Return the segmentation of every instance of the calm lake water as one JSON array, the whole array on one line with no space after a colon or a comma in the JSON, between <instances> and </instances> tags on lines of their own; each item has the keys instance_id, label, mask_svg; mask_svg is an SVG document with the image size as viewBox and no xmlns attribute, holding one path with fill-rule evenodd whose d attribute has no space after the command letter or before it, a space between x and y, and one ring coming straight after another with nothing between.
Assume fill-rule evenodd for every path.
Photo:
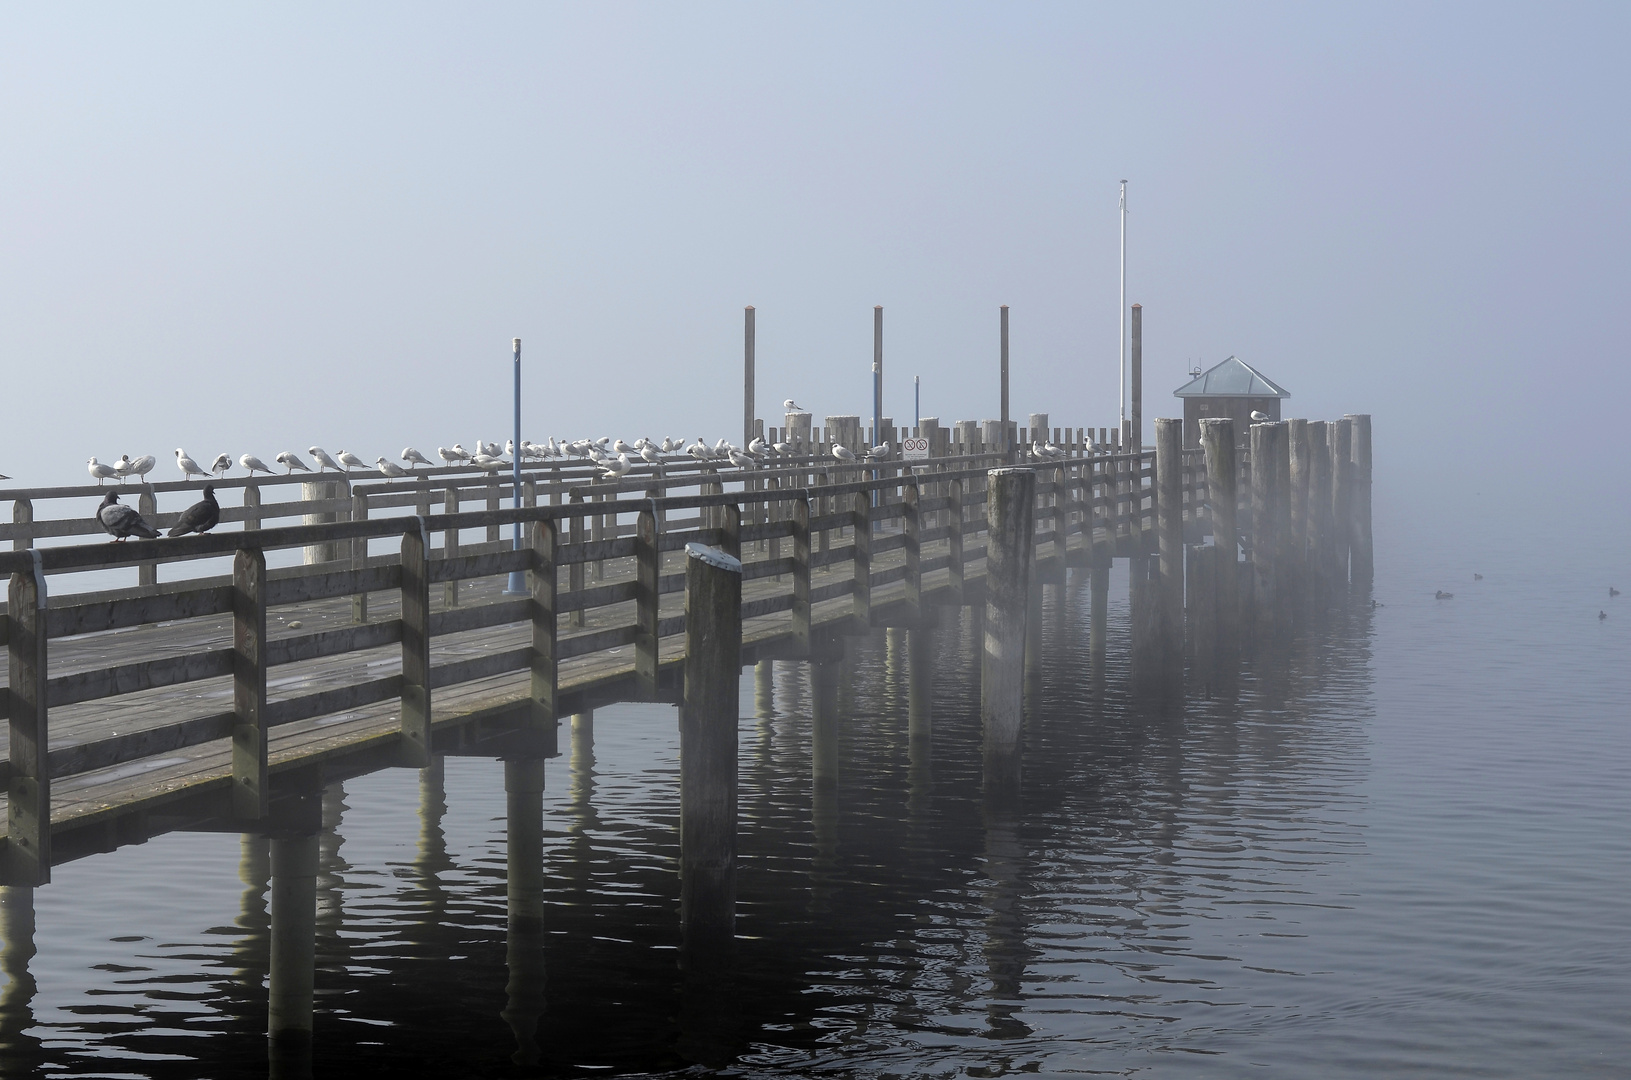
<instances>
[{"instance_id":1,"label":"calm lake water","mask_svg":"<svg viewBox=\"0 0 1631 1080\"><path fill-rule=\"evenodd\" d=\"M1117 569L1108 660L1101 684L1088 661L1086 580L1046 593L1042 661L1033 674L1023 793L1016 805L982 798L976 665L966 618L934 631L933 745L910 739L905 638L857 640L842 696L841 765L836 791L813 791L806 669L777 663L769 704L750 669L742 679L739 938L733 971L708 979L678 970L677 729L671 708L633 704L597 713L592 751L564 736L545 791L546 915L536 948L507 953L503 764L449 758L442 777L393 770L330 789L318 887L317 1075L434 1069L449 1077L678 1072L727 1059L729 1075L994 1076L1013 1073L1219 1077L1631 1076L1631 600L1608 600L1607 585L1631 586L1618 529L1580 532L1565 553L1476 518L1429 521L1409 535L1379 507L1377 600L1333 613L1282 655L1254 658L1235 692L1157 708L1127 697L1125 575ZM0 1020L4 1072L139 1077L229 1076L263 1071L267 929L264 846L231 834L177 834L59 868L28 910L24 894L7 897Z\"/></svg>"}]
</instances>

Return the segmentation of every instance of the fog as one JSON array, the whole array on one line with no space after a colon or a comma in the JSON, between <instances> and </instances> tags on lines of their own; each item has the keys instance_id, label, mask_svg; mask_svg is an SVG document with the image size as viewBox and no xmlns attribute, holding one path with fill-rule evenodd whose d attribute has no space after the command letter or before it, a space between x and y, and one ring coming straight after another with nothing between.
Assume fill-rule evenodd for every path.
<instances>
[{"instance_id":1,"label":"fog","mask_svg":"<svg viewBox=\"0 0 1631 1080\"><path fill-rule=\"evenodd\" d=\"M0 222L0 470L24 485L83 482L86 457L158 454L157 479L177 479L171 451L272 455L316 443L368 459L509 432L509 339L524 339L526 436L739 434L742 306L757 305L759 413L775 423L784 396L822 414L870 411L871 307L886 310L886 414L910 421L912 376L923 377L923 413L949 420L996 415L997 306L1012 305L1014 412L1049 411L1055 423L1110 425L1117 414L1117 181L1129 181L1129 300L1145 307L1145 416L1177 415L1186 369L1237 354L1292 391L1286 415L1375 414L1379 507L1419 465L1422 489L1484 493L1556 479L1584 491L1625 482L1609 470L1629 381L1622 362L1628 243L1626 9L1620 6L1004 5L276 5L13 6L0 15Z\"/></svg>"}]
</instances>

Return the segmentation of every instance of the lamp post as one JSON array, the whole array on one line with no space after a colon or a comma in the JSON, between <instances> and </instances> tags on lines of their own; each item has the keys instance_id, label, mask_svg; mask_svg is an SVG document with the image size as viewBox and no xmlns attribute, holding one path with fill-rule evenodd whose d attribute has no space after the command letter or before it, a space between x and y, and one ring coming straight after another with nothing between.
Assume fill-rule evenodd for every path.
<instances>
[{"instance_id":1,"label":"lamp post","mask_svg":"<svg viewBox=\"0 0 1631 1080\"><path fill-rule=\"evenodd\" d=\"M513 354L513 425L512 460L512 505L518 510L522 505L521 488L521 339L516 338L512 340ZM527 594L524 572L514 569L510 574L504 595L519 596ZM513 524L513 546L518 552L522 547L522 527L519 520Z\"/></svg>"}]
</instances>

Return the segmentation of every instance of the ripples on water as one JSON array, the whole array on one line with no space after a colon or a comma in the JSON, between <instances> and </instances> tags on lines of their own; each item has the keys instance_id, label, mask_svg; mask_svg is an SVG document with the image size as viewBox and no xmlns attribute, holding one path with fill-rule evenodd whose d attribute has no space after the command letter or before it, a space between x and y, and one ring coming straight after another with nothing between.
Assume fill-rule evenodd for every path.
<instances>
[{"instance_id":1,"label":"ripples on water","mask_svg":"<svg viewBox=\"0 0 1631 1080\"><path fill-rule=\"evenodd\" d=\"M812 786L808 679L802 665L775 664L771 707L752 670L743 673L738 957L728 984L678 971L677 734L672 709L637 704L600 711L592 749L564 737L545 792L547 906L543 939L507 951L503 765L486 759L448 758L444 774L386 771L329 789L318 892L317 1073L434 1067L449 1075L671 1071L727 1052L742 1075L991 1076L1014 1072L1172 1076L1628 1075L1631 929L1626 663L1631 607L1604 624L1570 570L1495 565L1451 602L1432 602L1431 565L1384 566L1383 607L1335 614L1282 655L1257 657L1234 692L1163 709L1126 697L1126 603L1115 603L1103 679L1088 660L1086 588L1048 589L1041 623L1044 661L1031 672L1024 793L1016 805L982 798L977 683L969 621L947 620L935 633L931 744L912 721L905 636L855 641L841 696L841 769L835 791ZM59 868L53 886L8 898L1 1017L7 1073L174 1077L263 1071L267 926L265 844L230 834L177 834Z\"/></svg>"}]
</instances>

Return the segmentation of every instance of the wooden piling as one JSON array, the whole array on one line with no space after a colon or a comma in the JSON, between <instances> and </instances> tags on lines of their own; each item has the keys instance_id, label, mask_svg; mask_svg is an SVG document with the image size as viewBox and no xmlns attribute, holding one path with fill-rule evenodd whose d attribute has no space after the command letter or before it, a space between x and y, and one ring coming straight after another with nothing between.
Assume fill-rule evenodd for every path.
<instances>
[{"instance_id":1,"label":"wooden piling","mask_svg":"<svg viewBox=\"0 0 1631 1080\"><path fill-rule=\"evenodd\" d=\"M806 496L792 501L791 508L793 557L791 627L795 650L798 656L808 656L811 648L811 500Z\"/></svg>"},{"instance_id":2,"label":"wooden piling","mask_svg":"<svg viewBox=\"0 0 1631 1080\"><path fill-rule=\"evenodd\" d=\"M1334 593L1345 591L1350 579L1350 556L1353 532L1352 503L1353 466L1352 461L1352 421L1347 417L1332 423L1327 432L1332 468L1332 518L1330 536L1330 582Z\"/></svg>"},{"instance_id":3,"label":"wooden piling","mask_svg":"<svg viewBox=\"0 0 1631 1080\"><path fill-rule=\"evenodd\" d=\"M544 865L543 793L545 788L545 760L538 757L511 757L504 760L504 783L506 795L506 964L508 971L505 1008L500 1012L515 1036L518 1049L511 1059L517 1064L536 1065L540 1056L535 1032L544 1007L545 874Z\"/></svg>"},{"instance_id":4,"label":"wooden piling","mask_svg":"<svg viewBox=\"0 0 1631 1080\"><path fill-rule=\"evenodd\" d=\"M530 727L536 734L540 753L551 755L557 751L558 669L557 637L558 631L557 599L558 579L556 556L559 522L552 519L531 522L532 565L528 580L532 601L530 679Z\"/></svg>"},{"instance_id":5,"label":"wooden piling","mask_svg":"<svg viewBox=\"0 0 1631 1080\"><path fill-rule=\"evenodd\" d=\"M964 533L966 513L964 503L964 482L960 479L954 479L948 482L948 497L950 501L948 544L948 588L953 604L958 607L963 606L965 594Z\"/></svg>"},{"instance_id":6,"label":"wooden piling","mask_svg":"<svg viewBox=\"0 0 1631 1080\"><path fill-rule=\"evenodd\" d=\"M729 948L734 932L737 789L737 734L740 677L742 564L719 550L692 543L687 549L686 590L686 649L683 703L680 714L681 803L680 854L682 937L687 947Z\"/></svg>"},{"instance_id":7,"label":"wooden piling","mask_svg":"<svg viewBox=\"0 0 1631 1080\"><path fill-rule=\"evenodd\" d=\"M1289 594L1285 563L1289 545L1289 452L1288 425L1283 421L1253 424L1251 428L1253 596L1255 627L1264 638L1279 635L1287 625Z\"/></svg>"},{"instance_id":8,"label":"wooden piling","mask_svg":"<svg viewBox=\"0 0 1631 1080\"><path fill-rule=\"evenodd\" d=\"M1298 418L1287 420L1288 428L1288 545L1285 562L1288 597L1294 612L1301 610L1310 593L1308 586L1309 575L1307 554L1309 546L1309 496L1312 472L1312 443L1307 420Z\"/></svg>"},{"instance_id":9,"label":"wooden piling","mask_svg":"<svg viewBox=\"0 0 1631 1080\"><path fill-rule=\"evenodd\" d=\"M585 563L579 558L568 565L568 589L575 597L581 594L585 587ZM587 515L581 512L572 516L570 520L570 543L575 546L581 545L586 541ZM568 614L568 625L573 628L582 628L585 624L585 611L579 607ZM569 497L571 505L580 506L584 503L582 488L573 488ZM702 516L706 519L706 511L698 511Z\"/></svg>"},{"instance_id":10,"label":"wooden piling","mask_svg":"<svg viewBox=\"0 0 1631 1080\"><path fill-rule=\"evenodd\" d=\"M922 613L921 533L919 487L916 476L903 477L902 529L905 596L909 618L915 621Z\"/></svg>"},{"instance_id":11,"label":"wooden piling","mask_svg":"<svg viewBox=\"0 0 1631 1080\"><path fill-rule=\"evenodd\" d=\"M443 534L443 560L453 559L459 556L460 543L459 530L448 527ZM450 483L446 488L444 494L444 514L451 515L459 513L460 505L460 494L456 483ZM455 579L444 583L443 598L444 608L458 607L461 581Z\"/></svg>"},{"instance_id":12,"label":"wooden piling","mask_svg":"<svg viewBox=\"0 0 1631 1080\"><path fill-rule=\"evenodd\" d=\"M1239 536L1237 521L1238 491L1237 447L1233 418L1208 418L1200 420L1201 440L1205 457L1208 488L1207 498L1211 519L1212 533L1218 553L1213 570L1213 591L1216 597L1215 645L1226 652L1238 649L1240 628L1241 602L1238 580Z\"/></svg>"},{"instance_id":13,"label":"wooden piling","mask_svg":"<svg viewBox=\"0 0 1631 1080\"><path fill-rule=\"evenodd\" d=\"M1183 650L1184 560L1182 465L1183 419L1155 419L1157 502L1157 536L1159 548L1158 620L1155 628L1159 659L1169 674L1175 668L1181 671Z\"/></svg>"},{"instance_id":14,"label":"wooden piling","mask_svg":"<svg viewBox=\"0 0 1631 1080\"><path fill-rule=\"evenodd\" d=\"M863 630L870 625L871 601L871 551L870 500L867 492L858 492L850 496L854 551L853 556L853 616L858 627Z\"/></svg>"},{"instance_id":15,"label":"wooden piling","mask_svg":"<svg viewBox=\"0 0 1631 1080\"><path fill-rule=\"evenodd\" d=\"M360 573L366 566L369 540L365 537L356 537L351 544L351 569ZM368 593L360 590L352 595L352 608L353 622L358 624L368 623ZM352 495L351 521L365 521L369 517L367 495L361 492L357 492Z\"/></svg>"},{"instance_id":16,"label":"wooden piling","mask_svg":"<svg viewBox=\"0 0 1631 1080\"><path fill-rule=\"evenodd\" d=\"M659 619L660 555L655 508L648 507L638 513L635 553L635 609L635 682L637 695L644 700L657 700L659 657Z\"/></svg>"},{"instance_id":17,"label":"wooden piling","mask_svg":"<svg viewBox=\"0 0 1631 1080\"><path fill-rule=\"evenodd\" d=\"M1142 405L1142 307L1136 303L1131 307L1130 330L1130 426L1131 437L1128 441L1130 449L1136 452L1143 448Z\"/></svg>"},{"instance_id":18,"label":"wooden piling","mask_svg":"<svg viewBox=\"0 0 1631 1080\"><path fill-rule=\"evenodd\" d=\"M424 518L416 517L402 535L400 558L400 592L402 671L400 718L399 764L406 767L423 768L429 764L431 743L430 582L429 537Z\"/></svg>"},{"instance_id":19,"label":"wooden piling","mask_svg":"<svg viewBox=\"0 0 1631 1080\"><path fill-rule=\"evenodd\" d=\"M232 804L234 816L251 821L266 816L269 804L268 778L267 653L266 560L262 550L240 548L235 553L233 567L233 666L234 716L232 740Z\"/></svg>"},{"instance_id":20,"label":"wooden piling","mask_svg":"<svg viewBox=\"0 0 1631 1080\"><path fill-rule=\"evenodd\" d=\"M51 870L50 779L48 764L48 697L47 584L38 550L33 553L33 573L12 573L8 587L9 755L11 771L8 789L7 883L16 886L35 886L49 883Z\"/></svg>"},{"instance_id":21,"label":"wooden piling","mask_svg":"<svg viewBox=\"0 0 1631 1080\"><path fill-rule=\"evenodd\" d=\"M981 672L981 710L988 775L1017 777L1024 694L1024 642L1027 629L1033 549L1035 473L1031 469L1007 467L988 472L987 505L988 522L985 619Z\"/></svg>"},{"instance_id":22,"label":"wooden piling","mask_svg":"<svg viewBox=\"0 0 1631 1080\"><path fill-rule=\"evenodd\" d=\"M1318 606L1328 600L1331 575L1330 533L1332 493L1332 462L1328 443L1329 425L1323 421L1311 421L1308 426L1310 460L1307 526L1308 538L1308 583L1312 601Z\"/></svg>"},{"instance_id":23,"label":"wooden piling","mask_svg":"<svg viewBox=\"0 0 1631 1080\"><path fill-rule=\"evenodd\" d=\"M1370 414L1348 414L1345 418L1350 424L1351 441L1350 460L1352 471L1350 486L1351 556L1352 580L1355 585L1370 586L1374 578L1374 560L1372 538L1372 471L1371 418Z\"/></svg>"}]
</instances>

